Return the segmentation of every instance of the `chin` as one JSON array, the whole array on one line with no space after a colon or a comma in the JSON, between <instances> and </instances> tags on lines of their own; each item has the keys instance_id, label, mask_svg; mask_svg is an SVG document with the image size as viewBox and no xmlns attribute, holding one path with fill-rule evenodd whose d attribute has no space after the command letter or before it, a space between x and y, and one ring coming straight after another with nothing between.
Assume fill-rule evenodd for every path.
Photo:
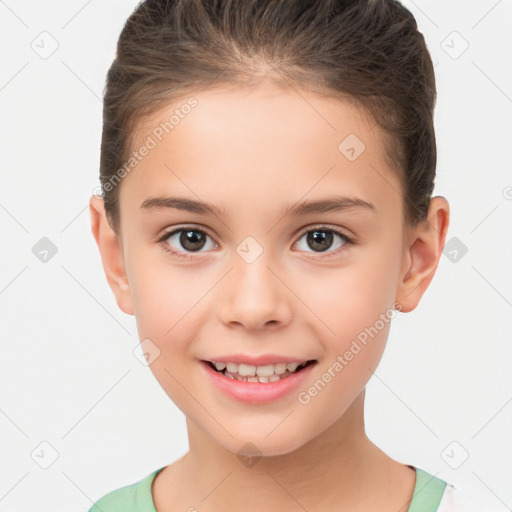
<instances>
[{"instance_id":1,"label":"chin","mask_svg":"<svg viewBox=\"0 0 512 512\"><path fill-rule=\"evenodd\" d=\"M222 440L217 440L218 443L241 458L250 457L268 457L286 455L299 449L307 443L309 439L303 438L294 438L290 433L285 430L280 434L274 434L268 435L269 430L268 428L258 436L254 431L251 435L243 434L238 435L232 431L233 438Z\"/></svg>"}]
</instances>

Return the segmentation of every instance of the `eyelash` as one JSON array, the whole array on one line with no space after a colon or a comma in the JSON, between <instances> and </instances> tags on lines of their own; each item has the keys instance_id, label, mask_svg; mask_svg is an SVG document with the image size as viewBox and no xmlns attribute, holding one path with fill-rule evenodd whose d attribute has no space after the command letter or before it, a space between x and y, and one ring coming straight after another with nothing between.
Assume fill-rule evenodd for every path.
<instances>
[{"instance_id":1,"label":"eyelash","mask_svg":"<svg viewBox=\"0 0 512 512\"><path fill-rule=\"evenodd\" d=\"M205 230L197 228L194 226L181 226L164 233L157 241L157 243L162 243L164 249L175 257L180 260L186 259L188 260L194 258L194 253L183 253L176 251L170 247L168 243L166 243L168 238L177 233L188 230L197 232L209 236L218 246L218 244ZM329 227L328 226L318 225L302 232L297 241L301 239L305 235L311 232L320 231L331 232L340 236L344 242L343 246L334 251L325 254L317 253L321 259L328 258L346 250L345 246L355 244L355 239L350 238L340 231Z\"/></svg>"}]
</instances>

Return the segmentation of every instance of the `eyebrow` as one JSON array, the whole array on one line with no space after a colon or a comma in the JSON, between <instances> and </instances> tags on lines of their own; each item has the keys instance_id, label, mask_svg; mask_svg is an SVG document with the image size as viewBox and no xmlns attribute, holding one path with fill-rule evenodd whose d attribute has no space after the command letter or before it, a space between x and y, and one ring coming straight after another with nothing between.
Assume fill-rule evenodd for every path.
<instances>
[{"instance_id":1,"label":"eyebrow","mask_svg":"<svg viewBox=\"0 0 512 512\"><path fill-rule=\"evenodd\" d=\"M363 208L371 211L377 213L375 205L360 198L354 197L333 196L327 198L308 201L301 201L285 206L281 211L281 216L298 216L319 213L335 212L358 208ZM210 214L221 217L226 214L225 208L220 208L208 203L187 198L173 197L149 197L142 203L140 208L145 211L168 208L181 210L204 215Z\"/></svg>"}]
</instances>

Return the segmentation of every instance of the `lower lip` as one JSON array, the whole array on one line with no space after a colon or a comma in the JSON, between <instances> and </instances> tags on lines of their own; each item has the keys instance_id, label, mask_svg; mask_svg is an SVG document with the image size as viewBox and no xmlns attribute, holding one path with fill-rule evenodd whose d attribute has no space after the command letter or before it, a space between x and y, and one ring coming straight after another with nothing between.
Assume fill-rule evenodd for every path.
<instances>
[{"instance_id":1,"label":"lower lip","mask_svg":"<svg viewBox=\"0 0 512 512\"><path fill-rule=\"evenodd\" d=\"M308 377L316 363L310 364L298 372L274 382L270 382L266 383L241 381L224 376L223 374L214 370L208 363L201 361L201 365L205 370L212 383L221 391L231 397L244 403L257 404L269 403L277 400L289 394L295 389Z\"/></svg>"}]
</instances>

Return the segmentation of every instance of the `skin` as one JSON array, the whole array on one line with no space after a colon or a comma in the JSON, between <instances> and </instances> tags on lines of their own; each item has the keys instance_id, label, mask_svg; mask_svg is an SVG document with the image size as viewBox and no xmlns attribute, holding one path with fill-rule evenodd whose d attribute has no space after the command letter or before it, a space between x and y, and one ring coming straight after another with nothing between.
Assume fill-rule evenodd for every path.
<instances>
[{"instance_id":1,"label":"skin","mask_svg":"<svg viewBox=\"0 0 512 512\"><path fill-rule=\"evenodd\" d=\"M364 389L382 357L389 331L389 321L368 343L308 404L299 403L296 392L269 404L244 404L224 395L207 380L198 360L240 352L252 355L274 353L318 361L301 390L307 390L349 347L358 334L398 303L403 313L415 309L433 277L441 255L449 223L449 203L442 197L432 197L426 221L404 230L401 186L384 157L382 133L354 105L302 89L286 89L265 81L250 89L223 86L193 94L199 104L124 178L120 186L121 236L117 236L108 223L100 196L91 196L90 207L93 234L99 247L106 277L122 312L135 316L140 340L149 338L161 352L149 367L166 393L186 415L189 441L188 453L162 471L153 483L153 498L158 512L175 510L230 511L284 510L317 512L337 510L395 512L410 503L415 482L414 471L387 456L364 433ZM283 218L279 210L291 202L325 198L336 193L373 202L377 213L363 208ZM176 196L199 199L227 209L225 216L203 215L167 208L156 211L141 211L142 201L153 196ZM177 235L162 242L156 241L164 232L184 224L187 229L203 229L209 237L198 253L188 249L191 259L181 260L164 250L164 243L181 253L188 253ZM307 242L306 234L320 224L357 240L348 245L335 234L323 253ZM189 97L170 104L139 126L137 145ZM367 145L356 161L349 161L337 147L352 132ZM247 236L253 237L264 252L249 264L235 250ZM257 447L262 457L250 468L237 456L248 441Z\"/></svg>"}]
</instances>

